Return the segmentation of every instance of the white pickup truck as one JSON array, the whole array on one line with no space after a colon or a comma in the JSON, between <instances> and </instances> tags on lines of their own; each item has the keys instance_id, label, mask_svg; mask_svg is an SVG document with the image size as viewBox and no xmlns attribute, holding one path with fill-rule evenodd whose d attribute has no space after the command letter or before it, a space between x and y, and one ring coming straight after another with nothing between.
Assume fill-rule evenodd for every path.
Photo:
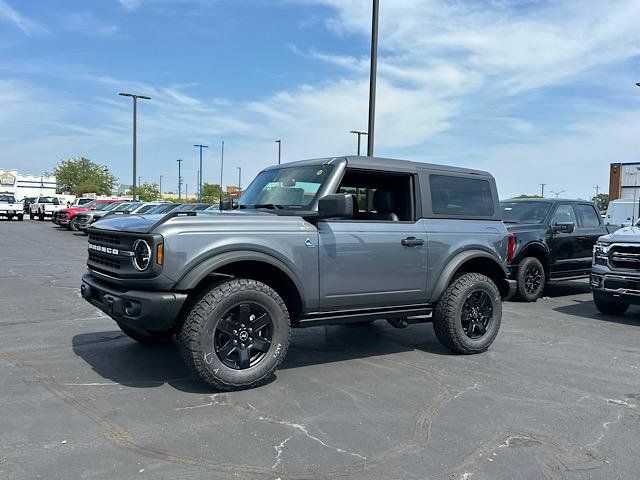
<instances>
[{"instance_id":1,"label":"white pickup truck","mask_svg":"<svg viewBox=\"0 0 640 480\"><path fill-rule=\"evenodd\" d=\"M22 203L16 202L15 196L11 194L0 193L0 217L5 216L8 220L12 220L15 215L19 221L23 221L23 207Z\"/></svg>"},{"instance_id":2,"label":"white pickup truck","mask_svg":"<svg viewBox=\"0 0 640 480\"><path fill-rule=\"evenodd\" d=\"M45 220L45 217L50 217L57 211L66 208L65 204L61 203L57 197L47 196L41 196L36 198L34 202L30 206L30 219L34 220L37 216L40 221Z\"/></svg>"}]
</instances>

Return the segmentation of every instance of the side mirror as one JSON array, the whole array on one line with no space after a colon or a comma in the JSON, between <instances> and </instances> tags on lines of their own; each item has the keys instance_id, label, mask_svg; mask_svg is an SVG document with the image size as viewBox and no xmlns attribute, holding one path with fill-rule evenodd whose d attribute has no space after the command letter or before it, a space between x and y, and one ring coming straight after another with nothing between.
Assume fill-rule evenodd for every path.
<instances>
[{"instance_id":1,"label":"side mirror","mask_svg":"<svg viewBox=\"0 0 640 480\"><path fill-rule=\"evenodd\" d=\"M354 205L353 196L350 194L330 194L319 199L318 206L318 218L352 218L354 214Z\"/></svg>"},{"instance_id":2,"label":"side mirror","mask_svg":"<svg viewBox=\"0 0 640 480\"><path fill-rule=\"evenodd\" d=\"M233 200L231 199L225 199L220 202L220 210L232 210L233 208Z\"/></svg>"},{"instance_id":3,"label":"side mirror","mask_svg":"<svg viewBox=\"0 0 640 480\"><path fill-rule=\"evenodd\" d=\"M573 222L557 222L553 227L553 231L557 233L565 233L569 234L574 232L575 228L575 223Z\"/></svg>"}]
</instances>

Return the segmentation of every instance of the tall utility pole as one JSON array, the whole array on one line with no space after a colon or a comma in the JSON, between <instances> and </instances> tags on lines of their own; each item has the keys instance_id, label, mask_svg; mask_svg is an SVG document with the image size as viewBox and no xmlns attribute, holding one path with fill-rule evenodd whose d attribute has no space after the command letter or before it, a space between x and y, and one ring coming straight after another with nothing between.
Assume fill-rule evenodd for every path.
<instances>
[{"instance_id":1,"label":"tall utility pole","mask_svg":"<svg viewBox=\"0 0 640 480\"><path fill-rule=\"evenodd\" d=\"M121 96L131 97L133 101L133 175L132 196L132 200L135 201L136 199L136 161L137 139L137 100L140 99L150 100L150 97L141 95L137 95L129 93L119 93L120 97Z\"/></svg>"},{"instance_id":2,"label":"tall utility pole","mask_svg":"<svg viewBox=\"0 0 640 480\"><path fill-rule=\"evenodd\" d=\"M188 203L188 184L185 184L185 199Z\"/></svg>"},{"instance_id":3,"label":"tall utility pole","mask_svg":"<svg viewBox=\"0 0 640 480\"><path fill-rule=\"evenodd\" d=\"M182 159L178 159L177 161L178 165L178 200L181 200L182 183L181 168Z\"/></svg>"},{"instance_id":4,"label":"tall utility pole","mask_svg":"<svg viewBox=\"0 0 640 480\"><path fill-rule=\"evenodd\" d=\"M275 141L278 145L278 165L282 164L281 163L281 148L282 140L280 139Z\"/></svg>"},{"instance_id":5,"label":"tall utility pole","mask_svg":"<svg viewBox=\"0 0 640 480\"><path fill-rule=\"evenodd\" d=\"M221 152L221 161L220 182L220 204L221 204L223 196L223 182L224 162L224 140L222 141Z\"/></svg>"},{"instance_id":6,"label":"tall utility pole","mask_svg":"<svg viewBox=\"0 0 640 480\"><path fill-rule=\"evenodd\" d=\"M540 184L541 188L541 197L545 198L544 197L544 191L546 184L544 183L542 183Z\"/></svg>"},{"instance_id":7,"label":"tall utility pole","mask_svg":"<svg viewBox=\"0 0 640 480\"><path fill-rule=\"evenodd\" d=\"M195 147L199 148L199 158L200 162L199 177L199 184L198 182L199 188L198 187L199 196L199 203L202 203L202 149L204 148L208 148L208 145L196 144Z\"/></svg>"},{"instance_id":8,"label":"tall utility pole","mask_svg":"<svg viewBox=\"0 0 640 480\"><path fill-rule=\"evenodd\" d=\"M370 71L369 111L368 126L368 141L367 156L373 156L374 152L375 111L376 91L377 62L378 32L379 0L373 0L372 25L371 48Z\"/></svg>"},{"instance_id":9,"label":"tall utility pole","mask_svg":"<svg viewBox=\"0 0 640 480\"><path fill-rule=\"evenodd\" d=\"M240 195L242 191L241 180L241 167L236 167L238 170L238 190L239 190L238 194Z\"/></svg>"},{"instance_id":10,"label":"tall utility pole","mask_svg":"<svg viewBox=\"0 0 640 480\"><path fill-rule=\"evenodd\" d=\"M367 132L353 130L349 132L356 135L357 135L357 155L360 156L361 148L361 136L363 135L367 136Z\"/></svg>"},{"instance_id":11,"label":"tall utility pole","mask_svg":"<svg viewBox=\"0 0 640 480\"><path fill-rule=\"evenodd\" d=\"M163 175L160 175L159 188L159 194L162 195L162 183Z\"/></svg>"},{"instance_id":12,"label":"tall utility pole","mask_svg":"<svg viewBox=\"0 0 640 480\"><path fill-rule=\"evenodd\" d=\"M201 198L201 192L200 194L201 189L200 170L198 170L197 173L197 194L200 200L200 203L202 203Z\"/></svg>"}]
</instances>

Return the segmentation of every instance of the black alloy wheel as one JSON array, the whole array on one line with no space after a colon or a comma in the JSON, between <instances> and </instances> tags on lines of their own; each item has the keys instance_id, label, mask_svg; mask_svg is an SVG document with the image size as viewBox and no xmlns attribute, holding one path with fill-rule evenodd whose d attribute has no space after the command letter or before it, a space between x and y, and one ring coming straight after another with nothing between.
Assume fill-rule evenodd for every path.
<instances>
[{"instance_id":1,"label":"black alloy wheel","mask_svg":"<svg viewBox=\"0 0 640 480\"><path fill-rule=\"evenodd\" d=\"M243 370L256 366L264 359L271 346L273 334L273 321L270 315L264 308L257 304L248 302L238 304L229 309L218 323L214 332L214 349L220 361L228 367L237 370Z\"/></svg>"},{"instance_id":2,"label":"black alloy wheel","mask_svg":"<svg viewBox=\"0 0 640 480\"><path fill-rule=\"evenodd\" d=\"M488 330L493 317L493 306L490 296L483 290L475 290L466 299L463 305L462 312L462 324L463 330L468 337L472 339L478 339L484 336Z\"/></svg>"},{"instance_id":3,"label":"black alloy wheel","mask_svg":"<svg viewBox=\"0 0 640 480\"><path fill-rule=\"evenodd\" d=\"M538 293L542 284L543 272L538 264L533 263L527 267L525 274L524 283L526 292L531 295L534 295Z\"/></svg>"}]
</instances>

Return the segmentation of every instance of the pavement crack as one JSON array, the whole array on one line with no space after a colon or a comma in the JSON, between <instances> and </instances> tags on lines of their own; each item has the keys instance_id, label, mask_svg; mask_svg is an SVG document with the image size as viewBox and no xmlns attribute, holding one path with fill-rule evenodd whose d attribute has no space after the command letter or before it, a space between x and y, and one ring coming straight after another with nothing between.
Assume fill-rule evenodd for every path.
<instances>
[{"instance_id":1,"label":"pavement crack","mask_svg":"<svg viewBox=\"0 0 640 480\"><path fill-rule=\"evenodd\" d=\"M287 438L278 445L274 446L274 448L276 452L275 462L272 467L272 470L276 470L280 465L282 462L282 456L283 450L286 444L290 439L291 441L292 436L290 436Z\"/></svg>"}]
</instances>

